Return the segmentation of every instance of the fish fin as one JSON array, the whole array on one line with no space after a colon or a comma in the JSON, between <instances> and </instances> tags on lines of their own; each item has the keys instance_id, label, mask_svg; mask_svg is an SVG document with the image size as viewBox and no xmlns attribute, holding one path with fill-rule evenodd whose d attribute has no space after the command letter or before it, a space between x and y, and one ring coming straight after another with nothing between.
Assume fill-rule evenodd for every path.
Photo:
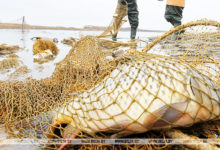
<instances>
[{"instance_id":1,"label":"fish fin","mask_svg":"<svg viewBox=\"0 0 220 150\"><path fill-rule=\"evenodd\" d=\"M155 111L152 113L150 113L144 121L145 126L150 129L156 129L163 128L167 128L175 125L174 123L183 116L187 107L188 101L184 101L186 102L177 103L169 105L165 105L159 109Z\"/></svg>"},{"instance_id":2,"label":"fish fin","mask_svg":"<svg viewBox=\"0 0 220 150\"><path fill-rule=\"evenodd\" d=\"M129 135L133 134L135 133L129 130L123 130L123 131L116 133L110 136L110 138L115 139L116 138L125 137Z\"/></svg>"},{"instance_id":3,"label":"fish fin","mask_svg":"<svg viewBox=\"0 0 220 150\"><path fill-rule=\"evenodd\" d=\"M191 77L189 83L190 81L189 86L190 84L190 88L194 97L195 97L198 102L202 102L202 98L200 88L200 86L198 82L195 78Z\"/></svg>"},{"instance_id":4,"label":"fish fin","mask_svg":"<svg viewBox=\"0 0 220 150\"><path fill-rule=\"evenodd\" d=\"M110 127L101 129L101 131L109 133L113 133L125 131L123 130L126 128L131 124L132 124L132 121L130 120L123 120L119 122L118 123L111 126Z\"/></svg>"}]
</instances>

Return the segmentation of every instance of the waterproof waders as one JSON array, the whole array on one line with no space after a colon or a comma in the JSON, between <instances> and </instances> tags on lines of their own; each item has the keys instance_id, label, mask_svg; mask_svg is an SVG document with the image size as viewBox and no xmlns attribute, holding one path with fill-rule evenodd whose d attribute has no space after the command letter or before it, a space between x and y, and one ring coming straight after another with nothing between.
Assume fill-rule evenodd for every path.
<instances>
[{"instance_id":1,"label":"waterproof waders","mask_svg":"<svg viewBox=\"0 0 220 150\"><path fill-rule=\"evenodd\" d=\"M182 24L181 19L182 21L183 15L182 17L183 10L185 6L185 0L167 0L166 7L165 16L164 14L165 19L173 25L173 27L176 27ZM174 40L178 40L181 39L178 35L183 33L186 31L182 30L180 32L176 32L173 37Z\"/></svg>"},{"instance_id":2,"label":"waterproof waders","mask_svg":"<svg viewBox=\"0 0 220 150\"><path fill-rule=\"evenodd\" d=\"M135 39L136 35L137 29L139 22L138 16L139 14L137 5L137 1L135 0L120 0L118 1L125 5L127 1L128 7L128 18L131 28L130 35L130 39L132 39L130 40ZM112 40L116 41L117 39L117 33L116 35L112 37Z\"/></svg>"},{"instance_id":3,"label":"waterproof waders","mask_svg":"<svg viewBox=\"0 0 220 150\"><path fill-rule=\"evenodd\" d=\"M169 22L175 27L179 26L180 24L181 26L182 14L184 7L175 6L167 5L166 4L165 19Z\"/></svg>"}]
</instances>

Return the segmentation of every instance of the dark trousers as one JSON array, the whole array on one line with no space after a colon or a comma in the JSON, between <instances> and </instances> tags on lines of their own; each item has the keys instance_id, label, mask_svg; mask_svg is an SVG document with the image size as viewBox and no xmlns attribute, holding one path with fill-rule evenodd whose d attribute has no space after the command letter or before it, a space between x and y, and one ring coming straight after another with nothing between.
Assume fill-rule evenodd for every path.
<instances>
[{"instance_id":1,"label":"dark trousers","mask_svg":"<svg viewBox=\"0 0 220 150\"><path fill-rule=\"evenodd\" d=\"M128 5L128 18L131 28L131 33L130 37L131 39L135 39L137 30L139 23L139 17L138 19L139 15L137 3L137 0L126 0L126 1ZM116 40L117 35L115 35L114 37L113 35L113 40ZM121 1L123 5L123 0L119 0L120 3Z\"/></svg>"},{"instance_id":2,"label":"dark trousers","mask_svg":"<svg viewBox=\"0 0 220 150\"><path fill-rule=\"evenodd\" d=\"M139 14L137 5L137 1L135 0L126 0L128 4L128 17L131 28L137 29L137 28L139 24L139 17L138 19Z\"/></svg>"},{"instance_id":3,"label":"dark trousers","mask_svg":"<svg viewBox=\"0 0 220 150\"><path fill-rule=\"evenodd\" d=\"M164 16L167 21L171 23L174 27L176 27L182 24L181 19L182 21L182 15L184 7L175 6L167 5L166 6L165 16Z\"/></svg>"}]
</instances>

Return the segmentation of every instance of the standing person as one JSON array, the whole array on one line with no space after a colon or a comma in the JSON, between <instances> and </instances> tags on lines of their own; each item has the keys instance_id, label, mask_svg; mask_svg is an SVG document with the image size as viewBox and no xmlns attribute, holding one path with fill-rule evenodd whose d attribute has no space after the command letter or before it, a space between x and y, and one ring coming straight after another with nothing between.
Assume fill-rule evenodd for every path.
<instances>
[{"instance_id":1,"label":"standing person","mask_svg":"<svg viewBox=\"0 0 220 150\"><path fill-rule=\"evenodd\" d=\"M137 5L137 1L135 0L118 0L122 5L126 5L127 2L128 6L128 17L131 28L130 33L130 39L132 40L136 38L137 29L139 24L139 17L138 19L139 14ZM112 40L115 41L117 40L117 34L114 36L112 36Z\"/></svg>"},{"instance_id":2,"label":"standing person","mask_svg":"<svg viewBox=\"0 0 220 150\"><path fill-rule=\"evenodd\" d=\"M185 0L167 0L166 7L165 16L164 14L165 19L173 25L173 27L176 27L182 24L181 19L182 21L183 15L182 17L183 10L185 6Z\"/></svg>"}]
</instances>

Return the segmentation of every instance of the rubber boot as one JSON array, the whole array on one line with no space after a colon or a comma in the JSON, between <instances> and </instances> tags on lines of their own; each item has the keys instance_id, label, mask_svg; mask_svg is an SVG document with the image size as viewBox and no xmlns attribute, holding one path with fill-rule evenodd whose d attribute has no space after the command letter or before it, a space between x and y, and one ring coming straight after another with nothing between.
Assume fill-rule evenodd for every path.
<instances>
[{"instance_id":1,"label":"rubber boot","mask_svg":"<svg viewBox=\"0 0 220 150\"><path fill-rule=\"evenodd\" d=\"M181 36L180 38L179 35L184 33L186 31L183 30L175 32L173 36L173 40L181 40ZM176 27L181 25L181 22L171 22L171 23L174 27L175 29Z\"/></svg>"},{"instance_id":2,"label":"rubber boot","mask_svg":"<svg viewBox=\"0 0 220 150\"><path fill-rule=\"evenodd\" d=\"M131 28L130 38L131 42L135 42L136 35L137 29L138 28ZM131 45L130 48L135 50L137 47L137 45L135 44L133 45Z\"/></svg>"},{"instance_id":3,"label":"rubber boot","mask_svg":"<svg viewBox=\"0 0 220 150\"><path fill-rule=\"evenodd\" d=\"M177 22L179 23L171 23L174 27L174 28L182 24L180 23L182 22Z\"/></svg>"},{"instance_id":4,"label":"rubber boot","mask_svg":"<svg viewBox=\"0 0 220 150\"><path fill-rule=\"evenodd\" d=\"M133 40L136 38L137 29L135 28L131 28L130 39Z\"/></svg>"},{"instance_id":5,"label":"rubber boot","mask_svg":"<svg viewBox=\"0 0 220 150\"><path fill-rule=\"evenodd\" d=\"M117 41L117 34L113 36L112 35L112 40L115 41Z\"/></svg>"}]
</instances>

